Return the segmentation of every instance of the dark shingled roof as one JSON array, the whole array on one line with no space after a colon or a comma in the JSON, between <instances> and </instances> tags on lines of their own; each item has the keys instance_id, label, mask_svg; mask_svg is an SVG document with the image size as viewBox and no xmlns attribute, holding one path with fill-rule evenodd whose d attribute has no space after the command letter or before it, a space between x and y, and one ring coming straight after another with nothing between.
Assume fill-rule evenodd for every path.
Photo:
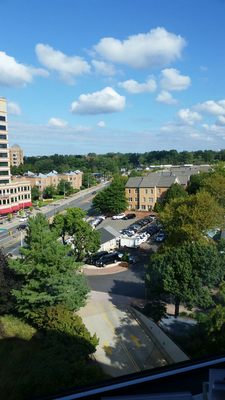
<instances>
[{"instance_id":1,"label":"dark shingled roof","mask_svg":"<svg viewBox=\"0 0 225 400\"><path fill-rule=\"evenodd\" d=\"M130 177L127 182L125 186L126 187L131 188L129 187L134 188L139 187L140 184L143 178L144 177Z\"/></svg>"},{"instance_id":2,"label":"dark shingled roof","mask_svg":"<svg viewBox=\"0 0 225 400\"><path fill-rule=\"evenodd\" d=\"M113 228L110 226L106 226L108 227L103 227L98 229L98 231L100 234L100 240L101 244L103 244L119 236L120 236L119 232L118 232Z\"/></svg>"}]
</instances>

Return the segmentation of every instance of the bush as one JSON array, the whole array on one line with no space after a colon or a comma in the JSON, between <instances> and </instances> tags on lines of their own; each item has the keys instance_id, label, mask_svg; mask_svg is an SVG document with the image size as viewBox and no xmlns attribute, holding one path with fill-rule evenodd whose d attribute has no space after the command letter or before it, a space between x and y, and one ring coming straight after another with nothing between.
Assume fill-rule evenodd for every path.
<instances>
[{"instance_id":1,"label":"bush","mask_svg":"<svg viewBox=\"0 0 225 400\"><path fill-rule=\"evenodd\" d=\"M64 335L68 338L75 338L80 339L80 352L84 351L83 347L85 346L85 351L87 354L94 353L99 341L95 333L93 336L92 336L83 323L82 319L71 311L67 309L61 305L49 307L48 308L39 310L39 311L34 321L38 328L48 332L51 331L60 334Z\"/></svg>"}]
</instances>

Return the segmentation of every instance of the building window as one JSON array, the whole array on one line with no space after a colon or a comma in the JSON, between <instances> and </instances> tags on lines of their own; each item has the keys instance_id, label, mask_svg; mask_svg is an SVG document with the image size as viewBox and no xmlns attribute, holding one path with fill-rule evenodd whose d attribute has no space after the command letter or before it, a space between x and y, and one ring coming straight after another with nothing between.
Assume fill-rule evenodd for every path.
<instances>
[{"instance_id":1,"label":"building window","mask_svg":"<svg viewBox=\"0 0 225 400\"><path fill-rule=\"evenodd\" d=\"M8 157L7 153L0 153L0 158L7 158Z\"/></svg>"},{"instance_id":2,"label":"building window","mask_svg":"<svg viewBox=\"0 0 225 400\"><path fill-rule=\"evenodd\" d=\"M144 206L143 204L141 207L142 210L145 210L146 208L145 204Z\"/></svg>"},{"instance_id":3,"label":"building window","mask_svg":"<svg viewBox=\"0 0 225 400\"><path fill-rule=\"evenodd\" d=\"M13 189L11 187L10 191L11 195L13 193Z\"/></svg>"},{"instance_id":4,"label":"building window","mask_svg":"<svg viewBox=\"0 0 225 400\"><path fill-rule=\"evenodd\" d=\"M6 126L4 125L0 125L0 130L4 130L5 131L6 130Z\"/></svg>"},{"instance_id":5,"label":"building window","mask_svg":"<svg viewBox=\"0 0 225 400\"><path fill-rule=\"evenodd\" d=\"M2 171L0 171L0 175L9 175L9 173L6 169L6 171L4 170Z\"/></svg>"},{"instance_id":6,"label":"building window","mask_svg":"<svg viewBox=\"0 0 225 400\"><path fill-rule=\"evenodd\" d=\"M135 201L138 202L138 198L135 198Z\"/></svg>"},{"instance_id":7,"label":"building window","mask_svg":"<svg viewBox=\"0 0 225 400\"><path fill-rule=\"evenodd\" d=\"M14 202L14 198L12 196L11 201L12 204Z\"/></svg>"},{"instance_id":8,"label":"building window","mask_svg":"<svg viewBox=\"0 0 225 400\"><path fill-rule=\"evenodd\" d=\"M4 116L0 116L0 121L6 121L6 117Z\"/></svg>"},{"instance_id":9,"label":"building window","mask_svg":"<svg viewBox=\"0 0 225 400\"><path fill-rule=\"evenodd\" d=\"M4 149L7 148L7 144L4 144L0 143L0 148L3 148L1 149L5 148Z\"/></svg>"},{"instance_id":10,"label":"building window","mask_svg":"<svg viewBox=\"0 0 225 400\"><path fill-rule=\"evenodd\" d=\"M151 194L155 193L154 192L154 189L151 189Z\"/></svg>"},{"instance_id":11,"label":"building window","mask_svg":"<svg viewBox=\"0 0 225 400\"><path fill-rule=\"evenodd\" d=\"M4 166L8 166L8 162L0 162L0 167Z\"/></svg>"},{"instance_id":12,"label":"building window","mask_svg":"<svg viewBox=\"0 0 225 400\"><path fill-rule=\"evenodd\" d=\"M7 136L3 134L0 134L0 139L6 140L7 138Z\"/></svg>"},{"instance_id":13,"label":"building window","mask_svg":"<svg viewBox=\"0 0 225 400\"><path fill-rule=\"evenodd\" d=\"M131 189L128 189L128 193L130 194L131 193Z\"/></svg>"},{"instance_id":14,"label":"building window","mask_svg":"<svg viewBox=\"0 0 225 400\"><path fill-rule=\"evenodd\" d=\"M135 189L135 193L138 193L138 189Z\"/></svg>"},{"instance_id":15,"label":"building window","mask_svg":"<svg viewBox=\"0 0 225 400\"><path fill-rule=\"evenodd\" d=\"M6 203L6 200L4 198L3 200L3 205L7 204Z\"/></svg>"},{"instance_id":16,"label":"building window","mask_svg":"<svg viewBox=\"0 0 225 400\"><path fill-rule=\"evenodd\" d=\"M153 202L153 198L149 198L149 202L152 203Z\"/></svg>"},{"instance_id":17,"label":"building window","mask_svg":"<svg viewBox=\"0 0 225 400\"><path fill-rule=\"evenodd\" d=\"M130 197L129 196L128 201L132 202L132 197Z\"/></svg>"},{"instance_id":18,"label":"building window","mask_svg":"<svg viewBox=\"0 0 225 400\"><path fill-rule=\"evenodd\" d=\"M160 194L161 193L161 189L158 189L158 193Z\"/></svg>"},{"instance_id":19,"label":"building window","mask_svg":"<svg viewBox=\"0 0 225 400\"><path fill-rule=\"evenodd\" d=\"M9 179L4 179L6 180L0 180L0 184L8 184L9 183Z\"/></svg>"},{"instance_id":20,"label":"building window","mask_svg":"<svg viewBox=\"0 0 225 400\"><path fill-rule=\"evenodd\" d=\"M145 194L148 194L148 189L145 189Z\"/></svg>"}]
</instances>

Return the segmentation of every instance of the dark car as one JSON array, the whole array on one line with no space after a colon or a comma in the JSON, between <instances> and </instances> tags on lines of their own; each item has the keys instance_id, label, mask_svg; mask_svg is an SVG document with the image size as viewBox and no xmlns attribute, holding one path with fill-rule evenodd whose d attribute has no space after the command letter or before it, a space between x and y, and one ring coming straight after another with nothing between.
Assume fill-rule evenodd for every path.
<instances>
[{"instance_id":1,"label":"dark car","mask_svg":"<svg viewBox=\"0 0 225 400\"><path fill-rule=\"evenodd\" d=\"M130 213L128 214L122 219L127 220L132 219L136 217L136 214L134 213Z\"/></svg>"},{"instance_id":2,"label":"dark car","mask_svg":"<svg viewBox=\"0 0 225 400\"><path fill-rule=\"evenodd\" d=\"M108 253L108 254L103 256L99 259L97 260L95 265L99 267L103 267L108 264L114 263L120 260L121 258L118 252L114 252L112 253Z\"/></svg>"},{"instance_id":3,"label":"dark car","mask_svg":"<svg viewBox=\"0 0 225 400\"><path fill-rule=\"evenodd\" d=\"M21 224L16 228L19 230L25 230L27 228L27 224Z\"/></svg>"},{"instance_id":4,"label":"dark car","mask_svg":"<svg viewBox=\"0 0 225 400\"><path fill-rule=\"evenodd\" d=\"M87 261L89 263L93 265L96 265L97 260L98 260L102 257L108 254L108 252L106 251L103 251L99 252L95 254L94 254L91 256L90 257Z\"/></svg>"}]
</instances>

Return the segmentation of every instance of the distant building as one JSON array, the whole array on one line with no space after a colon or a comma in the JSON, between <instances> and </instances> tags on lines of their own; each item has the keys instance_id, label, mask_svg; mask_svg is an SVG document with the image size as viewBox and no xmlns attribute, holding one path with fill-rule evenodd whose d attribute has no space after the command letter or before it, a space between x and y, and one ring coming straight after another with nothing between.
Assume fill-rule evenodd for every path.
<instances>
[{"instance_id":1,"label":"distant building","mask_svg":"<svg viewBox=\"0 0 225 400\"><path fill-rule=\"evenodd\" d=\"M23 151L20 147L19 145L15 144L9 148L10 166L13 167L17 167L22 164L24 163L23 156Z\"/></svg>"},{"instance_id":2,"label":"distant building","mask_svg":"<svg viewBox=\"0 0 225 400\"><path fill-rule=\"evenodd\" d=\"M165 194L172 184L177 183L185 187L186 187L191 175L197 174L201 172L208 172L211 168L208 164L203 166L174 166L176 167L169 166L163 171L152 172L146 176L142 177L130 177L127 182L125 187L125 191L129 206L128 208L131 210L141 210L152 211L157 201L162 201Z\"/></svg>"},{"instance_id":3,"label":"distant building","mask_svg":"<svg viewBox=\"0 0 225 400\"><path fill-rule=\"evenodd\" d=\"M15 180L11 181L10 162L9 150L8 145L8 135L7 112L7 103L5 98L0 98L0 215L11 213L30 206L32 205L31 200L31 188L29 182L23 180Z\"/></svg>"},{"instance_id":4,"label":"distant building","mask_svg":"<svg viewBox=\"0 0 225 400\"><path fill-rule=\"evenodd\" d=\"M63 180L69 182L73 188L74 189L79 189L82 185L82 177L83 173L81 171L77 170L76 171L72 171L68 173L59 173L56 171L51 171L50 173L46 174L35 174L29 171L25 173L23 177L20 177L20 179L27 182L32 187L36 186L40 189L41 194L47 186L52 186L57 187L58 183L59 185L60 180Z\"/></svg>"}]
</instances>

